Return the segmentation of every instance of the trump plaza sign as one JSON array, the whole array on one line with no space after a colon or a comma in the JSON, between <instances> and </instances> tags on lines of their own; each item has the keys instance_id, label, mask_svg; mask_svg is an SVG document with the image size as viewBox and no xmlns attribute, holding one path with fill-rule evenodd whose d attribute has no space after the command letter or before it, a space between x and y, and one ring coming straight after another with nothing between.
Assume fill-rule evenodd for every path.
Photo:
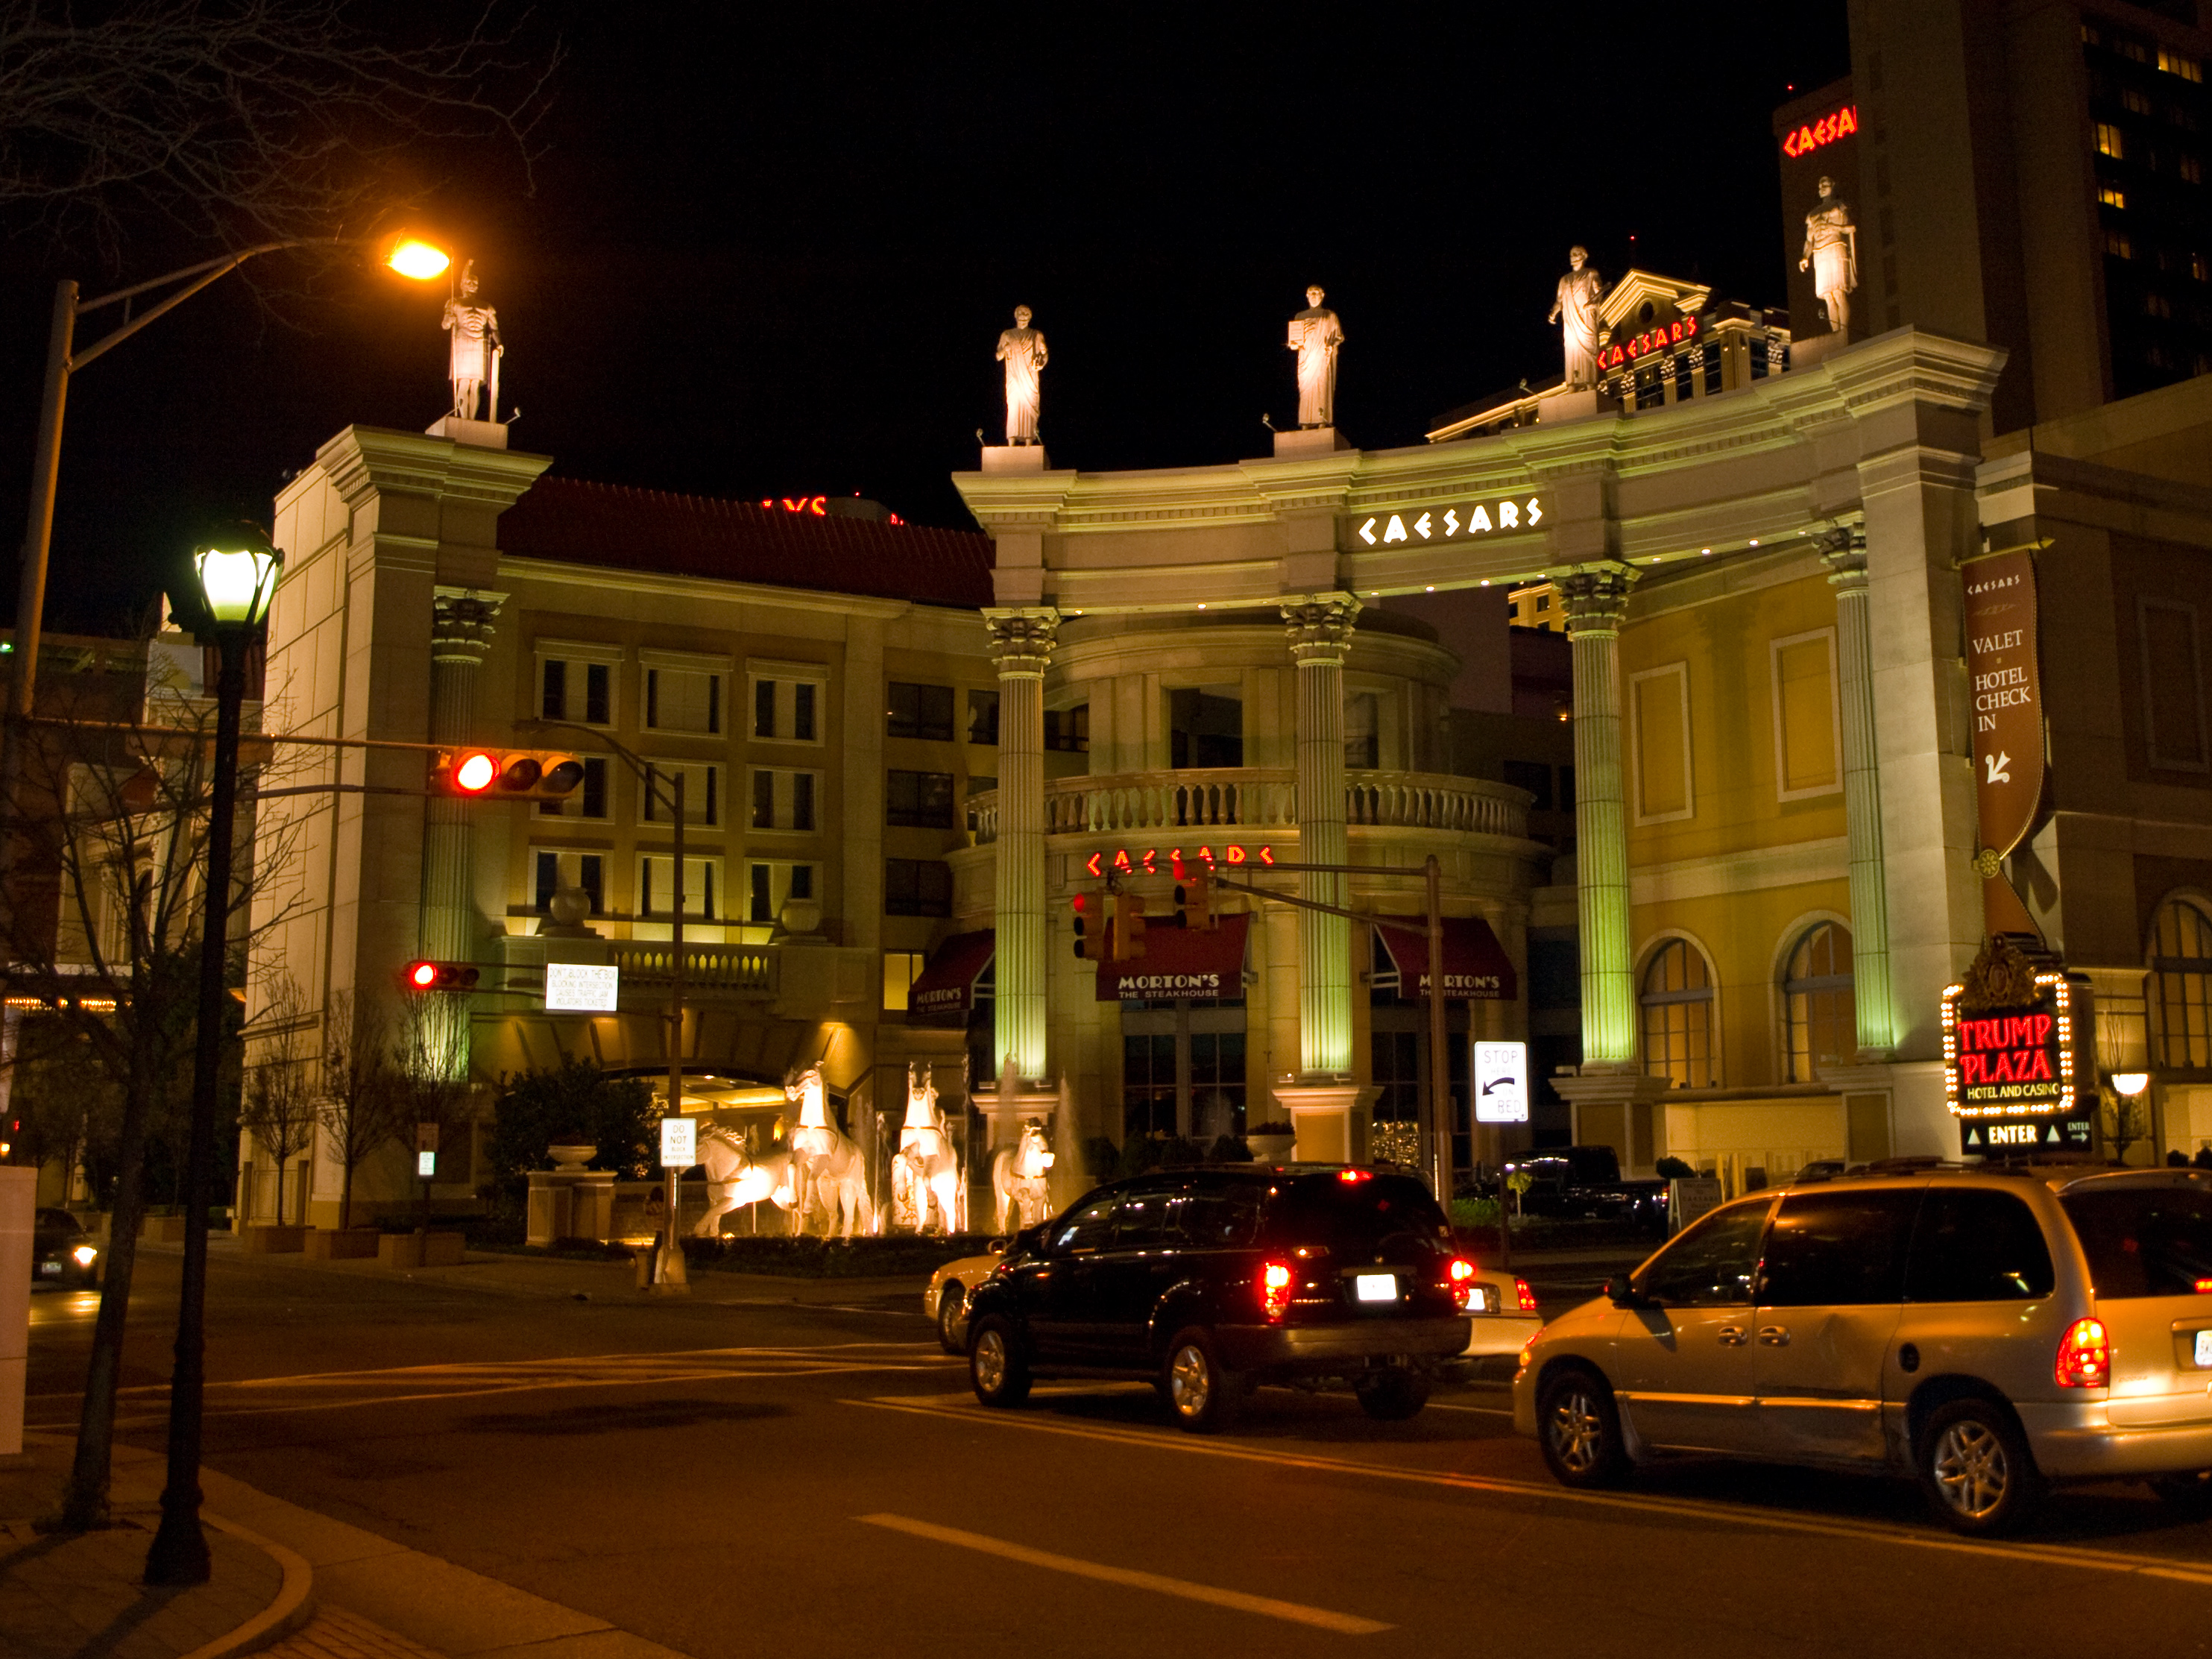
<instances>
[{"instance_id":1,"label":"trump plaza sign","mask_svg":"<svg viewBox=\"0 0 2212 1659\"><path fill-rule=\"evenodd\" d=\"M1962 980L1945 989L1942 1007L1947 1105L1960 1121L1962 1152L1983 1156L2091 1147L2097 1091L2087 986L2058 967L2039 967L2000 935L1990 940Z\"/></svg>"}]
</instances>

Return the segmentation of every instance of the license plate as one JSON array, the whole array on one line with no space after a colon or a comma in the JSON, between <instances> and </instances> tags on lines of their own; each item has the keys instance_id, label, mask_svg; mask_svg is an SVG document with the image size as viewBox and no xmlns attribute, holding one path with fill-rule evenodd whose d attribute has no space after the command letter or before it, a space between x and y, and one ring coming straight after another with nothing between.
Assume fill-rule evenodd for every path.
<instances>
[{"instance_id":1,"label":"license plate","mask_svg":"<svg viewBox=\"0 0 2212 1659\"><path fill-rule=\"evenodd\" d=\"M60 1276L62 1270L62 1264L58 1261L44 1261L40 1264L40 1271L42 1276Z\"/></svg>"},{"instance_id":2,"label":"license plate","mask_svg":"<svg viewBox=\"0 0 2212 1659\"><path fill-rule=\"evenodd\" d=\"M2200 1367L2212 1368L2212 1329L2200 1329L2195 1333L2195 1364Z\"/></svg>"},{"instance_id":3,"label":"license plate","mask_svg":"<svg viewBox=\"0 0 2212 1659\"><path fill-rule=\"evenodd\" d=\"M1391 1274L1360 1274L1354 1277L1354 1292L1356 1299L1362 1303L1395 1303L1399 1297L1397 1277Z\"/></svg>"},{"instance_id":4,"label":"license plate","mask_svg":"<svg viewBox=\"0 0 2212 1659\"><path fill-rule=\"evenodd\" d=\"M1487 1314L1495 1311L1492 1303L1491 1288L1486 1285L1477 1285L1470 1290L1468 1308L1468 1312L1478 1314Z\"/></svg>"}]
</instances>

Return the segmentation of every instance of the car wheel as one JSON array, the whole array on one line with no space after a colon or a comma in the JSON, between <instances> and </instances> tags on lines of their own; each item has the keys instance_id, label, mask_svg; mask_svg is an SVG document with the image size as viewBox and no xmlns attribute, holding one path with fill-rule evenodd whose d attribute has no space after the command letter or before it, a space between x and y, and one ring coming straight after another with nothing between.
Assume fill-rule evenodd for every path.
<instances>
[{"instance_id":1,"label":"car wheel","mask_svg":"<svg viewBox=\"0 0 2212 1659\"><path fill-rule=\"evenodd\" d=\"M1193 1328L1180 1331L1169 1344L1162 1376L1165 1395L1177 1425L1193 1432L1216 1431L1228 1427L1237 1413L1244 1390L1243 1380L1222 1364L1212 1337L1202 1329Z\"/></svg>"},{"instance_id":2,"label":"car wheel","mask_svg":"<svg viewBox=\"0 0 2212 1659\"><path fill-rule=\"evenodd\" d=\"M936 1319L940 1344L945 1352L957 1355L965 1352L965 1294L963 1287L955 1282L945 1285L939 1293Z\"/></svg>"},{"instance_id":3,"label":"car wheel","mask_svg":"<svg viewBox=\"0 0 2212 1659\"><path fill-rule=\"evenodd\" d=\"M1597 1376L1577 1367L1557 1372L1544 1382L1536 1402L1540 1449L1547 1467L1561 1485L1587 1489L1618 1484L1630 1470L1616 1402L1609 1389Z\"/></svg>"},{"instance_id":4,"label":"car wheel","mask_svg":"<svg viewBox=\"0 0 2212 1659\"><path fill-rule=\"evenodd\" d=\"M1431 1386L1430 1378L1419 1370L1395 1367L1367 1373L1356 1381L1355 1389L1361 1407L1370 1417L1381 1422L1406 1421L1419 1414L1429 1400Z\"/></svg>"},{"instance_id":5,"label":"car wheel","mask_svg":"<svg viewBox=\"0 0 2212 1659\"><path fill-rule=\"evenodd\" d=\"M2149 1482L2152 1491L2161 1501L2184 1515L2197 1519L2212 1515L2212 1471L2154 1478Z\"/></svg>"},{"instance_id":6,"label":"car wheel","mask_svg":"<svg viewBox=\"0 0 2212 1659\"><path fill-rule=\"evenodd\" d=\"M1006 1320L994 1316L987 1319L975 1329L969 1352L971 1385L979 1401L986 1406L1010 1408L1022 1404L1030 1391L1032 1378L1028 1364Z\"/></svg>"},{"instance_id":7,"label":"car wheel","mask_svg":"<svg viewBox=\"0 0 2212 1659\"><path fill-rule=\"evenodd\" d=\"M1915 1466L1935 1517L1956 1532L1988 1537L2014 1530L2025 1522L2039 1500L2042 1483L2026 1442L2008 1411L1981 1398L1954 1401L1934 1411L1921 1431Z\"/></svg>"}]
</instances>

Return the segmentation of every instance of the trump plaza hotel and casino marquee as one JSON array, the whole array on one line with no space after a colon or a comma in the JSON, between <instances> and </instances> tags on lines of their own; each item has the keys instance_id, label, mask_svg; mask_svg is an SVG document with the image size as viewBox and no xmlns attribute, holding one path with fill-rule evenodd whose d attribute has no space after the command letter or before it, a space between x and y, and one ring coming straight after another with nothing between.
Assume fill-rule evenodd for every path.
<instances>
[{"instance_id":1,"label":"trump plaza hotel and casino marquee","mask_svg":"<svg viewBox=\"0 0 2212 1659\"><path fill-rule=\"evenodd\" d=\"M896 1136L910 1066L927 1067L974 1151L1036 1120L1057 1149L1056 1194L1079 1190L1096 1142L1291 1126L1301 1157L1413 1156L1431 1076L1425 860L1440 861L1452 1159L1461 1169L1538 1144L1608 1144L1639 1171L1671 1155L1739 1188L1820 1160L2106 1144L2138 1161L2212 1146L2212 739L2204 663L2212 591L2212 384L2180 331L2147 335L2116 311L2152 292L2203 312L2212 288L2136 255L2198 234L2180 207L2112 252L2100 185L2038 185L2056 150L2132 203L2179 196L2185 145L2157 112L2202 104L2200 33L2125 5L2007 46L2057 88L2006 188L2033 209L1975 243L1943 204L1996 189L1995 162L1943 147L1970 77L1940 3L1854 9L1854 76L1777 114L1788 309L1765 309L1653 271L1600 272L1585 384L1534 364L1534 387L1439 417L1425 442L1364 450L1325 422L1279 432L1270 453L1229 465L1096 473L1035 442L990 446L955 482L981 533L898 526L861 503L712 501L562 478L487 422L340 432L278 501L287 563L270 642L270 725L354 738L542 744L554 716L593 772L562 809L438 806L375 793L264 805L263 830L299 841L269 940L320 1008L421 953L494 963L470 1024L468 1066L479 1082L569 1054L665 1078L672 829L611 747L687 769L685 1109L780 1112L787 1070L816 1064L854 1137ZM1528 1044L1524 1121L1474 1122L1465 1095L1476 1042ZM1166 927L1176 854L1243 884L1357 913L1354 921L1216 886L1212 928ZM1075 900L1105 905L1110 881L1152 919L1142 957L1079 957ZM532 998L547 963L617 966L615 1008L550 1013ZM1390 375L1316 299L1292 328L1329 332L1330 374ZM471 1152L441 1149L440 1191L466 1194ZM1063 352L1043 374L1043 402L1085 367ZM2176 158L2136 179L2096 145L2137 156ZM316 1219L335 1182L317 1168L301 1199Z\"/></svg>"}]
</instances>

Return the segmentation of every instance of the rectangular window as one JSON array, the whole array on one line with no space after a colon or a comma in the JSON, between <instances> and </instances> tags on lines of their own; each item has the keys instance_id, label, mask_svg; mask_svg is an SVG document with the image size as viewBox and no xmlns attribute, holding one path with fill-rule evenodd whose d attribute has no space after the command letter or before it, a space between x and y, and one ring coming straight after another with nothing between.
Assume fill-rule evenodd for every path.
<instances>
[{"instance_id":1,"label":"rectangular window","mask_svg":"<svg viewBox=\"0 0 2212 1659\"><path fill-rule=\"evenodd\" d=\"M2124 234L2115 230L2107 230L2106 234L2106 251L2109 256L2124 259L2131 259L2134 256L2131 239Z\"/></svg>"},{"instance_id":2,"label":"rectangular window","mask_svg":"<svg viewBox=\"0 0 2212 1659\"><path fill-rule=\"evenodd\" d=\"M776 681L763 679L756 681L754 685L755 709L754 737L760 738L772 739L777 736L776 716Z\"/></svg>"},{"instance_id":3,"label":"rectangular window","mask_svg":"<svg viewBox=\"0 0 2212 1659\"><path fill-rule=\"evenodd\" d=\"M2200 158L2193 155L2184 153L2178 157L2178 170L2182 180L2193 184L2202 184L2202 168Z\"/></svg>"},{"instance_id":4,"label":"rectangular window","mask_svg":"<svg viewBox=\"0 0 2212 1659\"><path fill-rule=\"evenodd\" d=\"M647 727L655 730L705 734L716 734L721 730L720 714L722 676L680 668L651 667L646 670Z\"/></svg>"},{"instance_id":5,"label":"rectangular window","mask_svg":"<svg viewBox=\"0 0 2212 1659\"><path fill-rule=\"evenodd\" d=\"M954 827L954 779L952 775L892 769L886 775L886 823L891 826L949 829Z\"/></svg>"},{"instance_id":6,"label":"rectangular window","mask_svg":"<svg viewBox=\"0 0 2212 1659\"><path fill-rule=\"evenodd\" d=\"M923 951L893 951L884 952L883 970L883 1009L886 1012L903 1012L908 1008L910 988L926 966L927 956Z\"/></svg>"},{"instance_id":7,"label":"rectangular window","mask_svg":"<svg viewBox=\"0 0 2212 1659\"><path fill-rule=\"evenodd\" d=\"M812 772L758 768L752 770L750 789L750 827L757 830L811 832L817 828L816 811L818 775Z\"/></svg>"},{"instance_id":8,"label":"rectangular window","mask_svg":"<svg viewBox=\"0 0 2212 1659\"><path fill-rule=\"evenodd\" d=\"M645 854L639 858L639 896L637 913L641 917L666 917L673 913L675 867L672 854ZM721 860L715 858L687 858L684 860L684 915L688 918L712 919L720 914L719 895Z\"/></svg>"},{"instance_id":9,"label":"rectangular window","mask_svg":"<svg viewBox=\"0 0 2212 1659\"><path fill-rule=\"evenodd\" d=\"M948 916L951 908L951 872L949 866L941 861L888 859L885 870L885 914L891 915Z\"/></svg>"},{"instance_id":10,"label":"rectangular window","mask_svg":"<svg viewBox=\"0 0 2212 1659\"><path fill-rule=\"evenodd\" d=\"M2208 730L2197 607L2180 602L2142 595L2137 601L2143 694L2144 735L2148 764L2154 769L2203 772L2212 769L2212 753L2208 753Z\"/></svg>"},{"instance_id":11,"label":"rectangular window","mask_svg":"<svg viewBox=\"0 0 2212 1659\"><path fill-rule=\"evenodd\" d=\"M1553 798L1552 769L1546 763L1508 759L1502 763L1503 781L1510 786L1526 790L1532 795L1531 810L1543 811L1553 811Z\"/></svg>"},{"instance_id":12,"label":"rectangular window","mask_svg":"<svg viewBox=\"0 0 2212 1659\"><path fill-rule=\"evenodd\" d=\"M2132 88L2126 88L2122 89L2121 99L2122 106L2132 113L2148 117L2153 112L2152 101L2147 94Z\"/></svg>"},{"instance_id":13,"label":"rectangular window","mask_svg":"<svg viewBox=\"0 0 2212 1659\"><path fill-rule=\"evenodd\" d=\"M2157 65L2160 70L2178 76L2191 82L2203 82L2203 69L2199 60L2161 46L2157 51Z\"/></svg>"},{"instance_id":14,"label":"rectangular window","mask_svg":"<svg viewBox=\"0 0 2212 1659\"><path fill-rule=\"evenodd\" d=\"M996 745L999 741L1000 693L996 690L971 690L968 692L969 711L968 743Z\"/></svg>"},{"instance_id":15,"label":"rectangular window","mask_svg":"<svg viewBox=\"0 0 2212 1659\"><path fill-rule=\"evenodd\" d=\"M1839 713L1836 694L1835 633L1832 628L1770 641L1778 799L1790 800L1832 793L1841 788Z\"/></svg>"},{"instance_id":16,"label":"rectangular window","mask_svg":"<svg viewBox=\"0 0 2212 1659\"><path fill-rule=\"evenodd\" d=\"M953 739L953 694L951 687L891 681L887 687L887 737L948 742Z\"/></svg>"},{"instance_id":17,"label":"rectangular window","mask_svg":"<svg viewBox=\"0 0 2212 1659\"><path fill-rule=\"evenodd\" d=\"M827 672L813 665L769 661L756 659L748 660L747 672L750 678L751 736L757 740L814 744L822 741L820 713Z\"/></svg>"},{"instance_id":18,"label":"rectangular window","mask_svg":"<svg viewBox=\"0 0 2212 1659\"><path fill-rule=\"evenodd\" d=\"M775 773L764 769L755 769L752 777L752 809L751 827L755 829L772 829L775 827Z\"/></svg>"},{"instance_id":19,"label":"rectangular window","mask_svg":"<svg viewBox=\"0 0 2212 1659\"><path fill-rule=\"evenodd\" d=\"M1070 709L1046 711L1043 717L1045 749L1048 751L1087 753L1089 747L1089 707L1085 704Z\"/></svg>"},{"instance_id":20,"label":"rectangular window","mask_svg":"<svg viewBox=\"0 0 2212 1659\"><path fill-rule=\"evenodd\" d=\"M812 864L762 860L749 863L746 873L745 921L753 923L769 923L778 921L786 904L792 900L810 901L817 896L816 866Z\"/></svg>"},{"instance_id":21,"label":"rectangular window","mask_svg":"<svg viewBox=\"0 0 2212 1659\"><path fill-rule=\"evenodd\" d=\"M792 778L792 799L791 829L800 831L812 831L817 828L815 812L816 775L811 773L794 773Z\"/></svg>"},{"instance_id":22,"label":"rectangular window","mask_svg":"<svg viewBox=\"0 0 2212 1659\"><path fill-rule=\"evenodd\" d=\"M597 853L580 853L563 849L538 848L532 850L533 882L532 908L542 915L548 912L555 891L569 887L580 889L588 899L590 914L596 915L604 913L604 855Z\"/></svg>"},{"instance_id":23,"label":"rectangular window","mask_svg":"<svg viewBox=\"0 0 2212 1659\"><path fill-rule=\"evenodd\" d=\"M621 647L592 643L541 640L537 642L538 681L536 712L544 719L605 726L612 724L612 676L622 655Z\"/></svg>"},{"instance_id":24,"label":"rectangular window","mask_svg":"<svg viewBox=\"0 0 2212 1659\"><path fill-rule=\"evenodd\" d=\"M1378 698L1374 693L1348 692L1344 696L1344 766L1352 769L1371 769L1379 766L1379 721Z\"/></svg>"},{"instance_id":25,"label":"rectangular window","mask_svg":"<svg viewBox=\"0 0 2212 1659\"><path fill-rule=\"evenodd\" d=\"M2127 205L2125 192L2118 185L2107 183L2100 185L2099 199L2103 204L2124 210Z\"/></svg>"},{"instance_id":26,"label":"rectangular window","mask_svg":"<svg viewBox=\"0 0 2212 1659\"><path fill-rule=\"evenodd\" d=\"M813 742L817 740L816 714L817 686L811 681L800 680L792 684L793 710L792 737L794 741Z\"/></svg>"},{"instance_id":27,"label":"rectangular window","mask_svg":"<svg viewBox=\"0 0 2212 1659\"><path fill-rule=\"evenodd\" d=\"M1636 821L1639 823L1686 819L1694 815L1688 714L1686 664L1676 664L1631 677L1632 750L1636 760Z\"/></svg>"},{"instance_id":28,"label":"rectangular window","mask_svg":"<svg viewBox=\"0 0 2212 1659\"><path fill-rule=\"evenodd\" d=\"M1242 699L1214 695L1196 688L1182 688L1169 692L1170 766L1179 769L1237 769L1243 765Z\"/></svg>"},{"instance_id":29,"label":"rectangular window","mask_svg":"<svg viewBox=\"0 0 2212 1659\"><path fill-rule=\"evenodd\" d=\"M719 766L712 763L651 762L655 783L650 791L641 790L641 821L648 823L667 823L673 821L674 776L682 775L685 824L712 827L720 823Z\"/></svg>"},{"instance_id":30,"label":"rectangular window","mask_svg":"<svg viewBox=\"0 0 2212 1659\"><path fill-rule=\"evenodd\" d=\"M2106 123L2099 123L2094 125L2094 137L2095 148L2100 154L2116 160L2124 159L2125 151L2124 136L2117 126Z\"/></svg>"}]
</instances>

